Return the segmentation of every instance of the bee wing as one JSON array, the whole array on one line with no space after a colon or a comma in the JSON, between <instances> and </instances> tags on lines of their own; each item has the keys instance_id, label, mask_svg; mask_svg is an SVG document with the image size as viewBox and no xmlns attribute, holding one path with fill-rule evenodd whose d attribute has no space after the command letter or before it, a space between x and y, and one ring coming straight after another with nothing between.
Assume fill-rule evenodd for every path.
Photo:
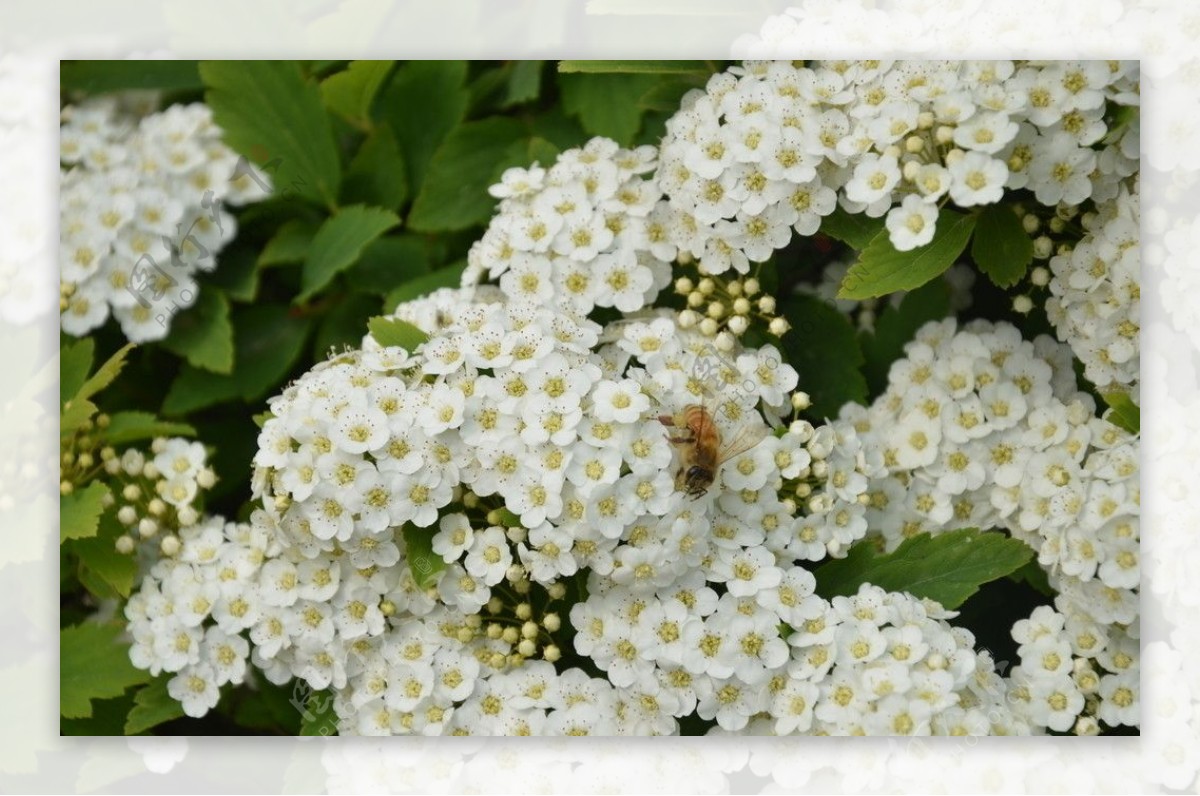
<instances>
[{"instance_id":1,"label":"bee wing","mask_svg":"<svg viewBox=\"0 0 1200 796\"><path fill-rule=\"evenodd\" d=\"M744 425L724 442L720 450L718 460L724 462L737 456L751 449L766 437L768 430L766 426L758 424Z\"/></svg>"}]
</instances>

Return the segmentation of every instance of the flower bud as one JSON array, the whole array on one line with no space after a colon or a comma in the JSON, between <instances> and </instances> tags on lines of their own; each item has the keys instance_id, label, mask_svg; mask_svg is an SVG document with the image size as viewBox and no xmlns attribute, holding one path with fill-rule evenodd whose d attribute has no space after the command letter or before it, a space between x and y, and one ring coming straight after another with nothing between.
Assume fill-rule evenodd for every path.
<instances>
[{"instance_id":1,"label":"flower bud","mask_svg":"<svg viewBox=\"0 0 1200 796\"><path fill-rule=\"evenodd\" d=\"M560 582L556 582L547 587L547 590L549 597L554 600L562 599L566 594L566 585Z\"/></svg>"},{"instance_id":2,"label":"flower bud","mask_svg":"<svg viewBox=\"0 0 1200 796\"><path fill-rule=\"evenodd\" d=\"M685 309L679 313L678 323L681 328L685 329L689 329L695 326L700 320L700 316L693 309Z\"/></svg>"},{"instance_id":3,"label":"flower bud","mask_svg":"<svg viewBox=\"0 0 1200 796\"><path fill-rule=\"evenodd\" d=\"M204 489L211 489L215 483L216 478L215 474L211 469L206 467L197 474L196 480L198 485Z\"/></svg>"},{"instance_id":4,"label":"flower bud","mask_svg":"<svg viewBox=\"0 0 1200 796\"><path fill-rule=\"evenodd\" d=\"M750 301L744 297L738 297L733 303L732 307L735 314L742 316L749 314L752 308Z\"/></svg>"},{"instance_id":5,"label":"flower bud","mask_svg":"<svg viewBox=\"0 0 1200 796\"><path fill-rule=\"evenodd\" d=\"M127 500L131 501L138 500L141 496L141 490L139 486L135 484L127 484L122 491L122 496Z\"/></svg>"},{"instance_id":6,"label":"flower bud","mask_svg":"<svg viewBox=\"0 0 1200 796\"><path fill-rule=\"evenodd\" d=\"M1039 287L1043 287L1047 285L1050 280L1050 273L1048 269L1042 266L1039 266L1032 269L1030 276L1030 280L1033 285Z\"/></svg>"},{"instance_id":7,"label":"flower bud","mask_svg":"<svg viewBox=\"0 0 1200 796\"><path fill-rule=\"evenodd\" d=\"M157 534L159 528L156 521L147 517L143 517L138 524L138 534L144 538L150 538Z\"/></svg>"},{"instance_id":8,"label":"flower bud","mask_svg":"<svg viewBox=\"0 0 1200 796\"><path fill-rule=\"evenodd\" d=\"M137 522L137 514L135 508L130 505L124 505L118 510L117 515L119 522L128 527Z\"/></svg>"},{"instance_id":9,"label":"flower bud","mask_svg":"<svg viewBox=\"0 0 1200 796\"><path fill-rule=\"evenodd\" d=\"M531 657L536 653L536 645L533 640L526 638L518 644L517 649L520 654L526 658Z\"/></svg>"},{"instance_id":10,"label":"flower bud","mask_svg":"<svg viewBox=\"0 0 1200 796\"><path fill-rule=\"evenodd\" d=\"M1051 255L1053 251L1053 241L1047 236L1043 235L1034 239L1034 257L1038 259L1048 259Z\"/></svg>"},{"instance_id":11,"label":"flower bud","mask_svg":"<svg viewBox=\"0 0 1200 796\"><path fill-rule=\"evenodd\" d=\"M540 631L538 624L531 620L523 623L520 632L522 637L526 639L536 639Z\"/></svg>"},{"instance_id":12,"label":"flower bud","mask_svg":"<svg viewBox=\"0 0 1200 796\"><path fill-rule=\"evenodd\" d=\"M688 295L687 304L689 308L697 308L703 305L706 299L704 295L699 291L694 291Z\"/></svg>"},{"instance_id":13,"label":"flower bud","mask_svg":"<svg viewBox=\"0 0 1200 796\"><path fill-rule=\"evenodd\" d=\"M687 277L681 277L675 281L675 289L678 294L682 295L686 295L692 292L695 286L692 280Z\"/></svg>"},{"instance_id":14,"label":"flower bud","mask_svg":"<svg viewBox=\"0 0 1200 796\"><path fill-rule=\"evenodd\" d=\"M546 661L552 663L558 661L561 657L561 653L559 649L556 645L551 644L545 647L543 651L543 656Z\"/></svg>"},{"instance_id":15,"label":"flower bud","mask_svg":"<svg viewBox=\"0 0 1200 796\"><path fill-rule=\"evenodd\" d=\"M1029 213L1022 217L1021 221L1024 231L1028 234L1033 235L1040 229L1041 223L1040 219L1035 214Z\"/></svg>"},{"instance_id":16,"label":"flower bud","mask_svg":"<svg viewBox=\"0 0 1200 796\"><path fill-rule=\"evenodd\" d=\"M1020 314L1028 314L1033 308L1033 303L1030 297L1026 295L1019 295L1014 297L1012 305L1014 311Z\"/></svg>"},{"instance_id":17,"label":"flower bud","mask_svg":"<svg viewBox=\"0 0 1200 796\"><path fill-rule=\"evenodd\" d=\"M134 551L136 543L134 539L127 535L122 535L115 540L115 548L119 554L128 555Z\"/></svg>"},{"instance_id":18,"label":"flower bud","mask_svg":"<svg viewBox=\"0 0 1200 796\"><path fill-rule=\"evenodd\" d=\"M549 613L544 616L542 621L544 626L547 631L553 633L560 629L561 625L561 620L557 613Z\"/></svg>"},{"instance_id":19,"label":"flower bud","mask_svg":"<svg viewBox=\"0 0 1200 796\"><path fill-rule=\"evenodd\" d=\"M801 391L797 391L791 395L791 402L794 409L798 411L803 411L807 409L811 406L811 398L808 393Z\"/></svg>"},{"instance_id":20,"label":"flower bud","mask_svg":"<svg viewBox=\"0 0 1200 796\"><path fill-rule=\"evenodd\" d=\"M911 135L905 141L905 149L908 153L913 154L921 152L925 144L924 140L921 136ZM907 169L906 170L905 177L911 180L912 178L908 176Z\"/></svg>"},{"instance_id":21,"label":"flower bud","mask_svg":"<svg viewBox=\"0 0 1200 796\"><path fill-rule=\"evenodd\" d=\"M727 309L723 302L715 301L708 305L707 310L708 317L719 320L726 314Z\"/></svg>"},{"instance_id":22,"label":"flower bud","mask_svg":"<svg viewBox=\"0 0 1200 796\"><path fill-rule=\"evenodd\" d=\"M782 337L791 327L787 320L782 317L775 317L768 326L770 333L778 337Z\"/></svg>"},{"instance_id":23,"label":"flower bud","mask_svg":"<svg viewBox=\"0 0 1200 796\"><path fill-rule=\"evenodd\" d=\"M740 336L745 333L749 326L749 319L743 315L732 317L727 323L727 327L732 334L736 336Z\"/></svg>"},{"instance_id":24,"label":"flower bud","mask_svg":"<svg viewBox=\"0 0 1200 796\"><path fill-rule=\"evenodd\" d=\"M156 517L160 517L165 513L166 505L162 500L156 497L149 502L148 506L148 510L150 514Z\"/></svg>"},{"instance_id":25,"label":"flower bud","mask_svg":"<svg viewBox=\"0 0 1200 796\"><path fill-rule=\"evenodd\" d=\"M532 616L532 606L527 602L518 603L514 612L518 619L527 620Z\"/></svg>"},{"instance_id":26,"label":"flower bud","mask_svg":"<svg viewBox=\"0 0 1200 796\"><path fill-rule=\"evenodd\" d=\"M501 640L509 644L516 644L520 637L517 627L509 626L504 628L501 634Z\"/></svg>"},{"instance_id":27,"label":"flower bud","mask_svg":"<svg viewBox=\"0 0 1200 796\"><path fill-rule=\"evenodd\" d=\"M713 293L715 289L715 284L713 279L706 277L701 280L697 288L702 296L707 296Z\"/></svg>"},{"instance_id":28,"label":"flower bud","mask_svg":"<svg viewBox=\"0 0 1200 796\"><path fill-rule=\"evenodd\" d=\"M714 336L717 332L719 327L717 321L711 318L704 318L701 322L699 327L702 334L709 337Z\"/></svg>"},{"instance_id":29,"label":"flower bud","mask_svg":"<svg viewBox=\"0 0 1200 796\"><path fill-rule=\"evenodd\" d=\"M716 336L715 345L719 351L727 353L732 351L736 344L734 336L729 331L722 331Z\"/></svg>"},{"instance_id":30,"label":"flower bud","mask_svg":"<svg viewBox=\"0 0 1200 796\"><path fill-rule=\"evenodd\" d=\"M181 543L178 537L173 535L167 535L161 540L160 549L165 556L172 557L178 554L181 548Z\"/></svg>"},{"instance_id":31,"label":"flower bud","mask_svg":"<svg viewBox=\"0 0 1200 796\"><path fill-rule=\"evenodd\" d=\"M759 311L767 315L774 313L776 306L776 302L773 296L762 296L758 302Z\"/></svg>"},{"instance_id":32,"label":"flower bud","mask_svg":"<svg viewBox=\"0 0 1200 796\"><path fill-rule=\"evenodd\" d=\"M746 297L752 297L760 291L761 287L759 281L754 278L748 278L743 283L743 292Z\"/></svg>"}]
</instances>

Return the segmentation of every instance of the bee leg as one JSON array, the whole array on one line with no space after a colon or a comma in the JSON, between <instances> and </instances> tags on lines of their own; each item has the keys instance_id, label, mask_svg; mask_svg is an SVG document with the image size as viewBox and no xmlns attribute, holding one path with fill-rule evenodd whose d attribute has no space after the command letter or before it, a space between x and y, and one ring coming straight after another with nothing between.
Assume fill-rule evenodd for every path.
<instances>
[{"instance_id":1,"label":"bee leg","mask_svg":"<svg viewBox=\"0 0 1200 796\"><path fill-rule=\"evenodd\" d=\"M669 437L669 442L676 444L687 444L695 442L695 437Z\"/></svg>"},{"instance_id":2,"label":"bee leg","mask_svg":"<svg viewBox=\"0 0 1200 796\"><path fill-rule=\"evenodd\" d=\"M670 415L659 415L657 419L662 424L666 426L676 426L675 418Z\"/></svg>"}]
</instances>

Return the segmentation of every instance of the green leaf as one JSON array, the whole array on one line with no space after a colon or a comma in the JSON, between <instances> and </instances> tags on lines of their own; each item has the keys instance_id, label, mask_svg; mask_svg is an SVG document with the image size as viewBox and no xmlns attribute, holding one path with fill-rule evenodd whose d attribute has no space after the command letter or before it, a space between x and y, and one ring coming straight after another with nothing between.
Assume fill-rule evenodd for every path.
<instances>
[{"instance_id":1,"label":"green leaf","mask_svg":"<svg viewBox=\"0 0 1200 796\"><path fill-rule=\"evenodd\" d=\"M441 232L459 230L485 222L490 218L497 201L487 193L487 189L497 175L509 148L525 135L521 124L513 119L504 117L494 117L462 124L448 135L432 159L427 176L413 205L408 221L411 228L421 232Z\"/></svg>"},{"instance_id":2,"label":"green leaf","mask_svg":"<svg viewBox=\"0 0 1200 796\"><path fill-rule=\"evenodd\" d=\"M95 536L99 525L99 520L104 508L104 502L110 491L105 485L97 481L93 481L85 487L73 490L70 494L60 496L60 542L70 539L81 539Z\"/></svg>"},{"instance_id":3,"label":"green leaf","mask_svg":"<svg viewBox=\"0 0 1200 796\"><path fill-rule=\"evenodd\" d=\"M237 246L222 250L220 257L220 267L205 277L207 284L223 289L229 298L243 303L252 302L257 296L259 276L256 260L256 250Z\"/></svg>"},{"instance_id":4,"label":"green leaf","mask_svg":"<svg viewBox=\"0 0 1200 796\"><path fill-rule=\"evenodd\" d=\"M188 436L195 436L195 429L188 424L161 420L151 413L139 411L114 412L110 417L109 426L104 431L104 439L111 445L121 445L131 442L155 437Z\"/></svg>"},{"instance_id":5,"label":"green leaf","mask_svg":"<svg viewBox=\"0 0 1200 796\"><path fill-rule=\"evenodd\" d=\"M86 337L71 343L65 343L60 350L60 401L64 402L75 396L85 381L94 361L94 351L95 343L93 338Z\"/></svg>"},{"instance_id":6,"label":"green leaf","mask_svg":"<svg viewBox=\"0 0 1200 796\"><path fill-rule=\"evenodd\" d=\"M273 237L269 240L258 258L258 265L263 267L282 264L302 262L305 258L320 225L310 221L299 219L292 219L281 225Z\"/></svg>"},{"instance_id":7,"label":"green leaf","mask_svg":"<svg viewBox=\"0 0 1200 796\"><path fill-rule=\"evenodd\" d=\"M59 726L59 734L63 736L123 736L126 718L133 705L133 691L126 691L116 698L94 700L90 717L83 718L72 718L60 717ZM76 792L83 792L83 788L79 788Z\"/></svg>"},{"instance_id":8,"label":"green leaf","mask_svg":"<svg viewBox=\"0 0 1200 796\"><path fill-rule=\"evenodd\" d=\"M1111 391L1102 394L1102 398L1111 410L1107 417L1109 421L1132 434L1137 435L1140 431L1140 407L1134 403L1127 392L1121 391Z\"/></svg>"},{"instance_id":9,"label":"green leaf","mask_svg":"<svg viewBox=\"0 0 1200 796\"><path fill-rule=\"evenodd\" d=\"M77 91L88 95L131 90L188 91L197 90L203 87L198 68L198 62L186 60L78 60L60 62L60 88L67 93Z\"/></svg>"},{"instance_id":10,"label":"green leaf","mask_svg":"<svg viewBox=\"0 0 1200 796\"><path fill-rule=\"evenodd\" d=\"M531 167L535 162L547 168L554 163L560 152L559 148L549 141L536 135L518 141L512 144L505 153L503 161Z\"/></svg>"},{"instance_id":11,"label":"green leaf","mask_svg":"<svg viewBox=\"0 0 1200 796\"><path fill-rule=\"evenodd\" d=\"M380 238L369 244L364 250L358 261L345 273L346 280L354 289L385 295L390 291L428 273L429 268L425 241L412 235L394 235Z\"/></svg>"},{"instance_id":12,"label":"green leaf","mask_svg":"<svg viewBox=\"0 0 1200 796\"><path fill-rule=\"evenodd\" d=\"M393 212L380 208L357 205L343 208L335 215L326 220L313 239L303 266L302 279L302 289L294 302L299 303L307 301L312 295L329 284L336 274L352 265L357 259L366 245L400 222L399 217Z\"/></svg>"},{"instance_id":13,"label":"green leaf","mask_svg":"<svg viewBox=\"0 0 1200 796\"><path fill-rule=\"evenodd\" d=\"M167 686L169 681L174 675L167 674L156 678L144 687L135 692L133 706L129 713L124 726L125 735L137 735L168 721L185 716L182 704L170 696Z\"/></svg>"},{"instance_id":14,"label":"green leaf","mask_svg":"<svg viewBox=\"0 0 1200 796\"><path fill-rule=\"evenodd\" d=\"M949 312L949 288L944 280L938 279L906 294L897 308L887 304L877 317L873 334L863 331L858 336L864 359L863 373L867 380L871 395L877 395L885 391L891 364L903 356L903 348L915 335L916 331L928 321L944 319Z\"/></svg>"},{"instance_id":15,"label":"green leaf","mask_svg":"<svg viewBox=\"0 0 1200 796\"><path fill-rule=\"evenodd\" d=\"M540 94L542 69L544 62L540 60L523 60L512 62L507 82L505 95L500 107L505 108L532 101L537 99Z\"/></svg>"},{"instance_id":16,"label":"green leaf","mask_svg":"<svg viewBox=\"0 0 1200 796\"><path fill-rule=\"evenodd\" d=\"M868 387L859 369L864 360L851 322L831 304L813 296L797 295L788 299L784 305L784 314L792 327L782 338L783 347L787 354L787 361L795 367L799 375L798 389L808 392L812 401L811 412L818 417L835 417L843 404L849 401L865 402Z\"/></svg>"},{"instance_id":17,"label":"green leaf","mask_svg":"<svg viewBox=\"0 0 1200 796\"><path fill-rule=\"evenodd\" d=\"M361 203L396 210L408 199L408 183L403 159L393 133L387 123L381 123L363 143L347 171L343 187L343 200L347 203Z\"/></svg>"},{"instance_id":18,"label":"green leaf","mask_svg":"<svg viewBox=\"0 0 1200 796\"><path fill-rule=\"evenodd\" d=\"M63 437L73 433L96 414L98 410L94 403L85 399L75 399L64 404L60 418L60 433Z\"/></svg>"},{"instance_id":19,"label":"green leaf","mask_svg":"<svg viewBox=\"0 0 1200 796\"><path fill-rule=\"evenodd\" d=\"M222 291L214 289L201 290L195 305L180 315L173 323L169 335L162 343L165 348L187 359L190 364L198 368L226 374L232 370L234 359L233 327L230 321L230 307L228 299Z\"/></svg>"},{"instance_id":20,"label":"green leaf","mask_svg":"<svg viewBox=\"0 0 1200 796\"><path fill-rule=\"evenodd\" d=\"M579 119L584 129L592 135L605 136L624 146L631 144L640 126L643 111L639 100L656 85L657 77L647 74L613 73L577 73L573 74L560 74L559 79L564 110Z\"/></svg>"},{"instance_id":21,"label":"green leaf","mask_svg":"<svg viewBox=\"0 0 1200 796\"><path fill-rule=\"evenodd\" d=\"M333 708L334 696L328 690L307 692L305 699L307 685L296 685L291 703L301 711L300 736L337 736L337 716Z\"/></svg>"},{"instance_id":22,"label":"green leaf","mask_svg":"<svg viewBox=\"0 0 1200 796\"><path fill-rule=\"evenodd\" d=\"M983 272L999 287L1006 288L1013 286L1023 278L1033 257L1033 242L1011 206L1006 204L993 204L983 208L975 228L971 249L972 257Z\"/></svg>"},{"instance_id":23,"label":"green leaf","mask_svg":"<svg viewBox=\"0 0 1200 796\"><path fill-rule=\"evenodd\" d=\"M291 61L201 61L200 73L208 89L204 99L212 109L214 120L223 130L225 142L236 151L261 165L275 163L278 169L273 174L274 193L286 198L293 194L330 207L337 196L341 178L339 158L329 119L316 84L305 80L298 65Z\"/></svg>"},{"instance_id":24,"label":"green leaf","mask_svg":"<svg viewBox=\"0 0 1200 796\"><path fill-rule=\"evenodd\" d=\"M930 244L905 252L899 252L893 247L885 230L876 235L861 252L858 261L853 264L843 280L838 298L861 299L885 295L896 291L914 289L940 275L952 265L964 251L976 222L976 215L965 215L944 209L938 215L936 232Z\"/></svg>"},{"instance_id":25,"label":"green leaf","mask_svg":"<svg viewBox=\"0 0 1200 796\"><path fill-rule=\"evenodd\" d=\"M862 213L850 213L838 206L832 213L821 220L819 231L859 251L863 250L884 229L885 217L871 218Z\"/></svg>"},{"instance_id":26,"label":"green leaf","mask_svg":"<svg viewBox=\"0 0 1200 796\"><path fill-rule=\"evenodd\" d=\"M438 575L446 568L446 561L432 550L432 541L434 529L417 527L410 522L404 525L402 532L406 547L406 555L413 578L418 587L423 589L436 582Z\"/></svg>"},{"instance_id":27,"label":"green leaf","mask_svg":"<svg viewBox=\"0 0 1200 796\"><path fill-rule=\"evenodd\" d=\"M128 687L146 682L151 678L148 672L137 669L130 663L128 648L120 639L123 633L123 623L107 625L87 622L60 630L59 662L60 666L60 714L68 718L86 718L92 715L91 700L112 698L121 695Z\"/></svg>"},{"instance_id":28,"label":"green leaf","mask_svg":"<svg viewBox=\"0 0 1200 796\"><path fill-rule=\"evenodd\" d=\"M434 270L428 274L411 280L388 293L384 301L384 309L392 313L399 304L424 296L438 289L445 287L460 287L462 276L466 263L464 261L459 263Z\"/></svg>"},{"instance_id":29,"label":"green leaf","mask_svg":"<svg viewBox=\"0 0 1200 796\"><path fill-rule=\"evenodd\" d=\"M310 317L294 316L287 307L279 305L261 305L246 308L234 314L235 335L239 342L237 359L231 375L217 375L185 364L171 386L163 404L163 413L170 415L184 414L221 402L239 398L245 401L257 400L273 387L279 386L302 351L304 342L312 322Z\"/></svg>"},{"instance_id":30,"label":"green leaf","mask_svg":"<svg viewBox=\"0 0 1200 796\"><path fill-rule=\"evenodd\" d=\"M260 429L264 427L266 422L270 419L274 417L273 413L268 410L263 412L252 415L252 419L254 422Z\"/></svg>"},{"instance_id":31,"label":"green leaf","mask_svg":"<svg viewBox=\"0 0 1200 796\"><path fill-rule=\"evenodd\" d=\"M371 335L380 346L390 347L397 346L405 349L411 353L429 339L429 335L415 326L400 319L380 316L369 319L368 326Z\"/></svg>"},{"instance_id":32,"label":"green leaf","mask_svg":"<svg viewBox=\"0 0 1200 796\"><path fill-rule=\"evenodd\" d=\"M111 384L124 368L126 355L134 347L134 343L127 343L107 360L78 390L75 395L74 400L88 399Z\"/></svg>"},{"instance_id":33,"label":"green leaf","mask_svg":"<svg viewBox=\"0 0 1200 796\"><path fill-rule=\"evenodd\" d=\"M1056 593L1049 583L1047 574L1036 560L1031 560L1007 576L1011 580L1018 583L1024 582L1041 594L1048 597L1054 597Z\"/></svg>"},{"instance_id":34,"label":"green leaf","mask_svg":"<svg viewBox=\"0 0 1200 796\"><path fill-rule=\"evenodd\" d=\"M559 62L557 70L561 73L619 74L679 74L692 73L708 75L719 70L713 62L679 60L675 61L631 60L564 60Z\"/></svg>"},{"instance_id":35,"label":"green leaf","mask_svg":"<svg viewBox=\"0 0 1200 796\"><path fill-rule=\"evenodd\" d=\"M78 557L81 567L87 571L80 574L85 586L95 584L97 577L104 585L96 590L89 588L97 596L103 598L111 592L124 598L129 596L138 572L138 563L135 555L123 554L115 549L116 540L125 533L125 529L116 518L114 508L101 514L97 533L90 538L74 540L68 543L67 549Z\"/></svg>"},{"instance_id":36,"label":"green leaf","mask_svg":"<svg viewBox=\"0 0 1200 796\"><path fill-rule=\"evenodd\" d=\"M325 314L317 328L312 348L314 360L319 361L327 357L331 349L341 352L345 346L359 348L362 342L364 329L369 318L379 313L381 302L379 297L358 293L346 296Z\"/></svg>"},{"instance_id":37,"label":"green leaf","mask_svg":"<svg viewBox=\"0 0 1200 796\"><path fill-rule=\"evenodd\" d=\"M327 106L332 110L356 126L363 128L369 126L370 109L375 96L395 62L394 61L360 60L351 62L346 70L334 74L326 78L321 84L321 96Z\"/></svg>"},{"instance_id":38,"label":"green leaf","mask_svg":"<svg viewBox=\"0 0 1200 796\"><path fill-rule=\"evenodd\" d=\"M375 112L386 121L394 133L406 166L409 183L409 195L416 195L421 189L433 154L447 134L463 120L469 100L465 86L468 69L465 61L410 61L397 70L389 84L381 93Z\"/></svg>"},{"instance_id":39,"label":"green leaf","mask_svg":"<svg viewBox=\"0 0 1200 796\"><path fill-rule=\"evenodd\" d=\"M253 686L240 689L237 693L238 700L232 703L233 719L241 727L294 736L300 733L302 717L300 712L305 709L304 703L297 698L297 690L304 694L308 688L307 684L298 680L282 685L277 685L260 678Z\"/></svg>"},{"instance_id":40,"label":"green leaf","mask_svg":"<svg viewBox=\"0 0 1200 796\"><path fill-rule=\"evenodd\" d=\"M925 532L906 540L891 554L877 554L873 541L867 540L851 547L846 558L829 561L816 569L817 593L826 598L855 594L862 583L870 583L889 591L905 591L917 597L935 600L948 609L955 609L984 584L1013 573L1032 558L1033 550L1023 543L995 531L981 532L977 529L966 528L933 536Z\"/></svg>"}]
</instances>

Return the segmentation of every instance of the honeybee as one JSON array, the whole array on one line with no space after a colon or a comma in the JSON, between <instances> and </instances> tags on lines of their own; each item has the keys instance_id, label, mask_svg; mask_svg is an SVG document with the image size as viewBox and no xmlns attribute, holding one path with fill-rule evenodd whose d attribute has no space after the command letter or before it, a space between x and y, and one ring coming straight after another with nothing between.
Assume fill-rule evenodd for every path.
<instances>
[{"instance_id":1,"label":"honeybee","mask_svg":"<svg viewBox=\"0 0 1200 796\"><path fill-rule=\"evenodd\" d=\"M721 432L712 416L703 405L689 404L677 415L660 415L658 419L665 426L683 429L689 436L668 437L681 451L682 465L676 476L676 487L693 499L697 499L707 493L722 463L754 447L766 436L766 427L759 425L742 427L728 441L724 441Z\"/></svg>"}]
</instances>

